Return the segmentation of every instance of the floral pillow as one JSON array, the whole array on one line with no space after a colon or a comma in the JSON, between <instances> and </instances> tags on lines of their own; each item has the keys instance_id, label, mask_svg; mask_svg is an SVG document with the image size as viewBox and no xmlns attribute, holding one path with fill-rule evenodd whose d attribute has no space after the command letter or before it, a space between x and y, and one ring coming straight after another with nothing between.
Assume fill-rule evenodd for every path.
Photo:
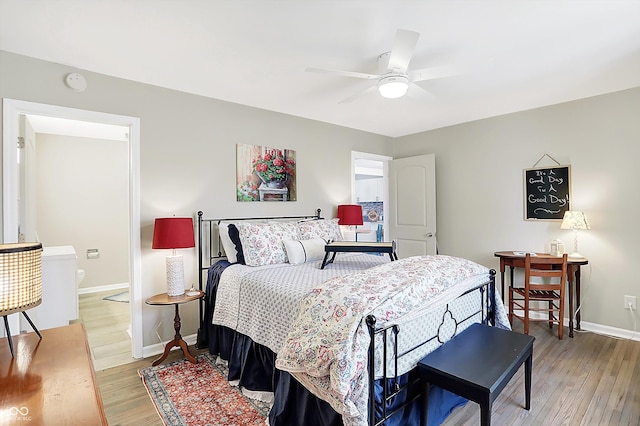
<instances>
[{"instance_id":1,"label":"floral pillow","mask_svg":"<svg viewBox=\"0 0 640 426\"><path fill-rule=\"evenodd\" d=\"M291 222L272 222L268 223L236 223L238 229L246 266L259 266L271 264L279 264L288 262L287 256L283 241L286 240L295 240L299 239L297 228L295 223Z\"/></svg>"},{"instance_id":2,"label":"floral pillow","mask_svg":"<svg viewBox=\"0 0 640 426\"><path fill-rule=\"evenodd\" d=\"M317 238L321 238L325 240L338 241L342 241L343 237L338 222L338 218L329 220L323 219L306 221L297 223L298 229L299 239L304 240L308 240Z\"/></svg>"}]
</instances>

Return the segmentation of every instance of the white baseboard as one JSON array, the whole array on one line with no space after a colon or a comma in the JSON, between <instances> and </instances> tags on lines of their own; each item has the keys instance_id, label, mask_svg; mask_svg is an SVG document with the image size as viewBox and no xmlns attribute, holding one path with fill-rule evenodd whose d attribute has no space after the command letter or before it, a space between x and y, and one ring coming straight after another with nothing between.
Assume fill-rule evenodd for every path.
<instances>
[{"instance_id":1,"label":"white baseboard","mask_svg":"<svg viewBox=\"0 0 640 426\"><path fill-rule=\"evenodd\" d=\"M127 289L130 287L129 283L117 283L113 284L98 286L83 288L78 288L78 294L87 294L122 289Z\"/></svg>"},{"instance_id":2,"label":"white baseboard","mask_svg":"<svg viewBox=\"0 0 640 426\"><path fill-rule=\"evenodd\" d=\"M618 328L589 322L581 321L581 329L579 330L574 329L574 333L587 332L591 332L616 338L640 341L640 331L635 331ZM546 318L542 313L536 312L531 312L530 317L536 319L542 319ZM564 320L565 327L568 328L569 320L566 316ZM522 316L522 311L514 310L514 312L518 312ZM574 320L574 328L576 324Z\"/></svg>"},{"instance_id":3,"label":"white baseboard","mask_svg":"<svg viewBox=\"0 0 640 426\"><path fill-rule=\"evenodd\" d=\"M152 356L162 354L164 351L166 343L159 343L143 347L143 358L151 357ZM195 344L197 340L197 334L193 334L188 336L183 336L183 338L189 347ZM170 350L180 350L180 347L175 347Z\"/></svg>"},{"instance_id":4,"label":"white baseboard","mask_svg":"<svg viewBox=\"0 0 640 426\"><path fill-rule=\"evenodd\" d=\"M629 340L640 341L640 331L635 331L617 328L589 322L581 321L581 330L574 330L576 334L585 331L591 332L617 338Z\"/></svg>"}]
</instances>

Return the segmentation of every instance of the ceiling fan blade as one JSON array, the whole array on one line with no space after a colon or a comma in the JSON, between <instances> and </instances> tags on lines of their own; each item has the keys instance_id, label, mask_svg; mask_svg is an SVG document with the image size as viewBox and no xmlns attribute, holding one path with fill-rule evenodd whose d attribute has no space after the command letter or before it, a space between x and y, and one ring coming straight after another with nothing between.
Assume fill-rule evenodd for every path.
<instances>
[{"instance_id":1,"label":"ceiling fan blade","mask_svg":"<svg viewBox=\"0 0 640 426\"><path fill-rule=\"evenodd\" d=\"M429 91L422 87L414 83L410 83L409 90L407 93L407 96L413 99L422 100L431 100L435 99L435 95L434 95Z\"/></svg>"},{"instance_id":2,"label":"ceiling fan blade","mask_svg":"<svg viewBox=\"0 0 640 426\"><path fill-rule=\"evenodd\" d=\"M338 103L341 104L347 103L351 102L360 97L371 92L377 88L377 85L372 85L361 91L356 93L353 95L339 101Z\"/></svg>"},{"instance_id":3,"label":"ceiling fan blade","mask_svg":"<svg viewBox=\"0 0 640 426\"><path fill-rule=\"evenodd\" d=\"M410 81L417 82L436 79L439 78L449 77L461 75L467 72L458 67L454 66L436 66L419 70L415 70L408 73Z\"/></svg>"},{"instance_id":4,"label":"ceiling fan blade","mask_svg":"<svg viewBox=\"0 0 640 426\"><path fill-rule=\"evenodd\" d=\"M418 41L420 34L416 32L407 30L399 29L397 31L394 43L389 60L388 68L402 72L406 72Z\"/></svg>"},{"instance_id":5,"label":"ceiling fan blade","mask_svg":"<svg viewBox=\"0 0 640 426\"><path fill-rule=\"evenodd\" d=\"M381 76L377 75L364 73L337 70L318 68L308 67L304 71L311 72L339 75L349 77L365 79L377 79Z\"/></svg>"}]
</instances>

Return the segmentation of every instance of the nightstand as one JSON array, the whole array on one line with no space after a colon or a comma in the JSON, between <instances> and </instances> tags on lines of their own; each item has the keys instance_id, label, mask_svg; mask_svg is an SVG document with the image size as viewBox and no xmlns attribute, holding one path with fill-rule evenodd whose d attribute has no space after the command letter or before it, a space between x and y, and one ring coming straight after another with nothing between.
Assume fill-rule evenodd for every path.
<instances>
[{"instance_id":1,"label":"nightstand","mask_svg":"<svg viewBox=\"0 0 640 426\"><path fill-rule=\"evenodd\" d=\"M175 307L174 328L176 333L173 339L166 344L164 351L161 357L154 361L151 365L155 366L164 361L173 347L180 347L188 360L194 364L198 362L191 354L186 343L182 338L180 333L181 321L179 314L179 305L185 303L197 300L203 297L205 293L202 291L196 290L192 296L190 291L178 296L170 296L166 293L157 294L147 299L145 303L152 305L174 305Z\"/></svg>"}]
</instances>

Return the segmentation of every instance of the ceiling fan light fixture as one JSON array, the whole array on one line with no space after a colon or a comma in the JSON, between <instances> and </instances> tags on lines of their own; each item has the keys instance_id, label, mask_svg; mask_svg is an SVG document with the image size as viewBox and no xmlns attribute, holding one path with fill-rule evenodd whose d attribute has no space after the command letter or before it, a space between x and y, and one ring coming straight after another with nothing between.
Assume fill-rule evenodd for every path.
<instances>
[{"instance_id":1,"label":"ceiling fan light fixture","mask_svg":"<svg viewBox=\"0 0 640 426\"><path fill-rule=\"evenodd\" d=\"M383 97L392 99L395 98L399 98L403 96L407 93L408 87L408 80L407 76L401 75L392 75L381 78L378 83L378 88L379 92Z\"/></svg>"}]
</instances>

